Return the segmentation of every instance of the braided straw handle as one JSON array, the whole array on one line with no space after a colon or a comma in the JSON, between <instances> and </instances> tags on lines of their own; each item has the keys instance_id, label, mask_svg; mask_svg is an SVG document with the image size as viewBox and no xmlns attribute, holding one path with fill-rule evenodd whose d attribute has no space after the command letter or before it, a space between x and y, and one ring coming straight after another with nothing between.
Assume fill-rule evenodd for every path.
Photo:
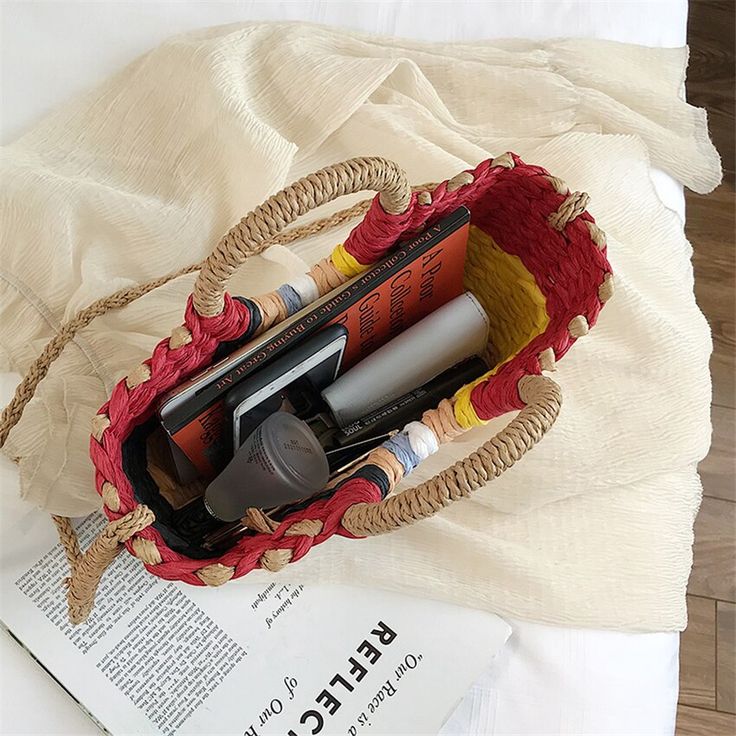
<instances>
[{"instance_id":1,"label":"braided straw handle","mask_svg":"<svg viewBox=\"0 0 736 736\"><path fill-rule=\"evenodd\" d=\"M388 214L401 214L408 208L412 192L404 172L398 165L386 159L375 157L355 158L326 167L299 180L271 197L247 215L224 236L204 263L196 281L193 292L193 306L201 316L210 317L220 314L223 308L225 287L230 277L247 258L265 250L285 227L307 212L340 196L370 189L378 191L381 206Z\"/></svg>"},{"instance_id":2,"label":"braided straw handle","mask_svg":"<svg viewBox=\"0 0 736 736\"><path fill-rule=\"evenodd\" d=\"M80 550L78 537L70 518L52 515L61 543L65 551L71 574L66 580L69 620L75 625L85 621L93 607L98 586L104 572L123 549L123 544L135 534L153 523L155 516L146 506L140 505L123 517L108 524L83 554Z\"/></svg>"},{"instance_id":3,"label":"braided straw handle","mask_svg":"<svg viewBox=\"0 0 736 736\"><path fill-rule=\"evenodd\" d=\"M562 399L560 387L547 376L531 375L522 377L518 384L519 395L526 405L518 415L502 430L482 445L477 450L422 484L392 495L378 503L360 503L349 507L343 515L342 526L354 536L372 536L392 531L433 515L456 500L466 497L511 467L544 436L554 423L559 413Z\"/></svg>"}]
</instances>

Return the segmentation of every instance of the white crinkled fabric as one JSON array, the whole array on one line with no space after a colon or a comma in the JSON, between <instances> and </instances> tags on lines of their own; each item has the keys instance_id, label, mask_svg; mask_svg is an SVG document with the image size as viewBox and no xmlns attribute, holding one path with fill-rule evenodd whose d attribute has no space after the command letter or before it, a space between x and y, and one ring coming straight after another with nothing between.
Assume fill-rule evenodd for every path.
<instances>
[{"instance_id":1,"label":"white crinkled fabric","mask_svg":"<svg viewBox=\"0 0 736 736\"><path fill-rule=\"evenodd\" d=\"M210 29L172 39L52 115L2 152L0 370L23 372L64 320L98 297L200 260L230 225L274 191L316 168L355 155L380 155L399 161L413 183L443 180L487 157L511 150L591 195L590 210L606 233L618 288L595 329L557 365L565 403L556 427L534 451L500 479L434 518L392 534L358 542L335 538L281 573L284 578L370 584L548 623L634 630L677 630L685 625L685 587L691 563L692 525L701 493L696 467L709 445L709 329L694 300L691 250L676 216L662 205L651 184L650 167L658 167L697 192L709 191L720 181L720 159L708 139L705 114L679 99L687 57L686 49L657 49L590 40L512 41L442 45L376 38L301 24L246 24ZM194 276L187 276L91 323L53 366L4 449L19 461L23 497L57 514L82 515L100 507L87 454L90 419L116 382L179 323ZM346 235L345 229L253 257L230 284L233 293L260 294L300 274ZM418 483L477 447L508 420L503 418L463 436L427 459L404 483ZM319 212L345 207L357 198L346 198Z\"/></svg>"}]
</instances>

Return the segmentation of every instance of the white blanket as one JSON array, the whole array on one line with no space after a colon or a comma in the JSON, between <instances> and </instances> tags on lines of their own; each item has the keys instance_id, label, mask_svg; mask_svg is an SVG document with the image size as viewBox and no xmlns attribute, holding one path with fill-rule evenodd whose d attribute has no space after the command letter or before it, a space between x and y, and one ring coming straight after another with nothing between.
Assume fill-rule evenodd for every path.
<instances>
[{"instance_id":1,"label":"white blanket","mask_svg":"<svg viewBox=\"0 0 736 736\"><path fill-rule=\"evenodd\" d=\"M546 622L646 630L676 629L685 625L684 592L690 561L691 527L701 491L694 466L708 448L708 329L693 300L689 247L673 214L660 205L649 180L649 161L701 192L719 181L718 157L707 139L704 115L679 101L686 52L587 41L482 43L445 46L370 39L308 26L279 24L218 28L174 39L57 113L3 152L1 340L8 369L23 370L63 319L98 296L198 260L233 221L287 181L332 161L361 153L396 158L415 182L444 179L490 155L511 149L592 195L590 210L608 234L609 254L617 275L618 293L603 313L599 326L558 365L566 406L555 430L526 460L484 491L431 520L386 537L356 542L333 540L281 575L376 584ZM20 461L23 492L28 499L58 513L83 514L98 505L86 452L89 420L113 384L177 323L192 279L187 277L92 325L54 366L6 449ZM254 294L277 285L330 249L338 235L269 251L242 271L232 291ZM415 483L481 443L501 422L495 422L439 453L409 479Z\"/></svg>"}]
</instances>

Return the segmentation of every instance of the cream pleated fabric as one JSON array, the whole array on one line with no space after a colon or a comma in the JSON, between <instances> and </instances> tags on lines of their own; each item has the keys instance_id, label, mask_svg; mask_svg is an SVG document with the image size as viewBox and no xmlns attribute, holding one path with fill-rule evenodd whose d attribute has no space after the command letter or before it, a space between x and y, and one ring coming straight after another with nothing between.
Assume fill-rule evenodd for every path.
<instances>
[{"instance_id":1,"label":"cream pleated fabric","mask_svg":"<svg viewBox=\"0 0 736 736\"><path fill-rule=\"evenodd\" d=\"M1 228L2 369L22 373L63 321L98 297L199 261L233 222L280 187L316 168L355 155L382 155L404 166L412 182L438 181L510 149L592 195L589 209L606 232L618 289L595 328L557 367L565 405L555 429L524 461L470 499L455 504L433 519L384 537L355 542L335 538L280 574L286 579L357 582L443 599L543 622L639 630L674 630L685 624L685 587L691 561L692 525L701 494L695 466L709 445L709 329L694 300L690 249L677 216L662 205L651 184L650 167L660 168L693 190L706 193L720 181L720 161L708 138L704 113L680 101L687 51L644 48L599 41L509 42L437 45L367 37L315 26L292 24L250 24L211 29L172 39L56 113L2 152ZM19 463L24 498L59 515L82 515L100 507L87 454L90 419L115 383L179 322L193 278L181 278L87 327L54 365L5 448ZM233 292L254 295L275 287L325 254L348 232L343 230L253 257L230 285ZM417 483L476 447L504 424L505 418L473 431L429 460L405 482Z\"/></svg>"}]
</instances>

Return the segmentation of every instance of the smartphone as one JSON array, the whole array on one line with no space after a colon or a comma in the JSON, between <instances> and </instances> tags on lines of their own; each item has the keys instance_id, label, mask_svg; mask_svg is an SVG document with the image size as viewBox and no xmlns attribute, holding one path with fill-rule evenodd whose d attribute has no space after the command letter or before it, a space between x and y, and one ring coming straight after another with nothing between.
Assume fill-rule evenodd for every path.
<instances>
[{"instance_id":1,"label":"smartphone","mask_svg":"<svg viewBox=\"0 0 736 736\"><path fill-rule=\"evenodd\" d=\"M282 356L242 381L228 393L225 399L226 410L232 417L233 447L236 451L261 422L268 416L276 411L287 411L301 418L316 413L322 404L320 391L333 382L338 374L347 342L348 332L343 325L333 325L322 330L312 337L296 345Z\"/></svg>"}]
</instances>

